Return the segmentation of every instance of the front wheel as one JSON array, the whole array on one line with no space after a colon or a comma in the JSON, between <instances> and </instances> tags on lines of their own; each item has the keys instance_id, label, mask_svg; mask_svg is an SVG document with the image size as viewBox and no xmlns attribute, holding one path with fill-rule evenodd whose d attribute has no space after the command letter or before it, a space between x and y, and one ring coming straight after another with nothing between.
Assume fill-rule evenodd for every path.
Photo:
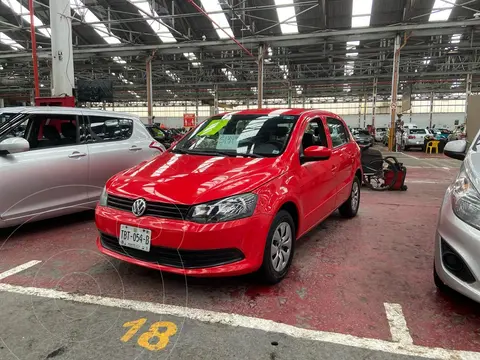
<instances>
[{"instance_id":1,"label":"front wheel","mask_svg":"<svg viewBox=\"0 0 480 360\"><path fill-rule=\"evenodd\" d=\"M291 215L286 210L281 210L275 217L268 234L264 252L263 262L260 270L260 274L264 282L268 284L275 284L281 281L286 275L293 259L296 236L295 237L296 232L294 222Z\"/></svg>"},{"instance_id":2,"label":"front wheel","mask_svg":"<svg viewBox=\"0 0 480 360\"><path fill-rule=\"evenodd\" d=\"M340 206L339 211L342 216L346 218L352 218L357 215L360 204L360 180L355 176L353 181L350 195L347 201Z\"/></svg>"}]
</instances>

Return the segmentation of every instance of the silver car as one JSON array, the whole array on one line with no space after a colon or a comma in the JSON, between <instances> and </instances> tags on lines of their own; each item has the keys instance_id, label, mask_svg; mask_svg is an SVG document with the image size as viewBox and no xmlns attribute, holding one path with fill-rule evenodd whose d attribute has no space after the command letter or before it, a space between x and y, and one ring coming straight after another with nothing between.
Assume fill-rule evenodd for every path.
<instances>
[{"instance_id":1,"label":"silver car","mask_svg":"<svg viewBox=\"0 0 480 360\"><path fill-rule=\"evenodd\" d=\"M99 198L105 183L111 176L157 155L165 150L164 146L154 140L138 117L128 114L78 108L32 107L0 108L0 228L76 212L94 207Z\"/></svg>"},{"instance_id":2,"label":"silver car","mask_svg":"<svg viewBox=\"0 0 480 360\"><path fill-rule=\"evenodd\" d=\"M407 128L403 136L404 136L404 147L405 151L412 147L418 147L423 149L424 147L424 142L425 136L430 134L428 130L423 128Z\"/></svg>"},{"instance_id":3,"label":"silver car","mask_svg":"<svg viewBox=\"0 0 480 360\"><path fill-rule=\"evenodd\" d=\"M480 192L480 150L479 146L480 132L474 143L468 148L466 140L458 140L447 143L444 149L445 155L460 160L464 160L459 173L454 183L450 185L446 192L439 215L435 243L435 254L434 277L435 283L441 290L450 288L480 303Z\"/></svg>"}]
</instances>

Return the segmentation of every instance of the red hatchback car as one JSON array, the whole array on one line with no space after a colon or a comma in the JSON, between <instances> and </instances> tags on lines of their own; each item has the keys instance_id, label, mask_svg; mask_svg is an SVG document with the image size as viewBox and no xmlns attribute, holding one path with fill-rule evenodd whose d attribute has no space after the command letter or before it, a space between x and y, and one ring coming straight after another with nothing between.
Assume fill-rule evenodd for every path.
<instances>
[{"instance_id":1,"label":"red hatchback car","mask_svg":"<svg viewBox=\"0 0 480 360\"><path fill-rule=\"evenodd\" d=\"M96 224L99 230L98 247L102 253L138 265L179 274L198 276L240 275L258 270L267 282L276 283L286 275L293 258L296 240L338 209L344 217L354 217L357 213L360 201L361 171L360 150L340 116L324 111L296 109L262 109L236 112L210 118L202 123L166 152L153 159L115 175L107 183L96 210Z\"/></svg>"}]
</instances>

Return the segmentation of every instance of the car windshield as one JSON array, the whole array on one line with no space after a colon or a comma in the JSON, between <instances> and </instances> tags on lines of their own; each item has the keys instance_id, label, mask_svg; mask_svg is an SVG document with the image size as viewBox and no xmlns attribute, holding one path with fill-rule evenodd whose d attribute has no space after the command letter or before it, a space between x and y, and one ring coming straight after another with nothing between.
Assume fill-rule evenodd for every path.
<instances>
[{"instance_id":1,"label":"car windshield","mask_svg":"<svg viewBox=\"0 0 480 360\"><path fill-rule=\"evenodd\" d=\"M221 118L213 118L204 122L190 134L186 136L176 145L172 151L178 153L200 154L204 155L239 156L251 156L260 157L277 156L283 152L289 140L293 128L299 116L272 115L227 115Z\"/></svg>"}]
</instances>

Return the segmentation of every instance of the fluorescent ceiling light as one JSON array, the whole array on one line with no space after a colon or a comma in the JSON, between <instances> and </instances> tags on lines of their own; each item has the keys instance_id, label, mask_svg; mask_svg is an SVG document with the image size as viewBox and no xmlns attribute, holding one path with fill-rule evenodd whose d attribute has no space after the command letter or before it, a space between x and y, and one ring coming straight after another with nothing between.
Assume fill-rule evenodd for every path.
<instances>
[{"instance_id":1,"label":"fluorescent ceiling light","mask_svg":"<svg viewBox=\"0 0 480 360\"><path fill-rule=\"evenodd\" d=\"M108 44L120 44L121 42L119 39L111 35L107 28L104 24L100 24L99 18L90 11L84 4L81 0L70 0L70 5L72 9L79 15L80 15L84 22L90 24L97 34L103 38Z\"/></svg>"},{"instance_id":2,"label":"fluorescent ceiling light","mask_svg":"<svg viewBox=\"0 0 480 360\"><path fill-rule=\"evenodd\" d=\"M126 64L126 61L121 58L122 57L114 56L116 57L112 57L112 60L117 63L120 64Z\"/></svg>"},{"instance_id":3,"label":"fluorescent ceiling light","mask_svg":"<svg viewBox=\"0 0 480 360\"><path fill-rule=\"evenodd\" d=\"M148 24L163 43L176 43L177 41L173 35L170 30L161 19L151 19L151 17L157 18L159 17L157 13L151 6L151 1L141 0L131 0L130 2L138 8L141 15L146 20Z\"/></svg>"},{"instance_id":4,"label":"fluorescent ceiling light","mask_svg":"<svg viewBox=\"0 0 480 360\"><path fill-rule=\"evenodd\" d=\"M190 61L192 66L196 67L200 67L201 65L201 64L198 60L195 54L193 53L183 53L184 56Z\"/></svg>"},{"instance_id":5,"label":"fluorescent ceiling light","mask_svg":"<svg viewBox=\"0 0 480 360\"><path fill-rule=\"evenodd\" d=\"M166 70L165 72L170 78L176 82L180 82L180 78L174 73L169 70Z\"/></svg>"},{"instance_id":6,"label":"fluorescent ceiling light","mask_svg":"<svg viewBox=\"0 0 480 360\"><path fill-rule=\"evenodd\" d=\"M289 74L288 66L286 65L279 65L280 69L282 70L284 79L287 79Z\"/></svg>"},{"instance_id":7,"label":"fluorescent ceiling light","mask_svg":"<svg viewBox=\"0 0 480 360\"><path fill-rule=\"evenodd\" d=\"M353 28L364 27L368 27L370 24L373 0L353 0L352 5L352 21L351 27Z\"/></svg>"},{"instance_id":8,"label":"fluorescent ceiling light","mask_svg":"<svg viewBox=\"0 0 480 360\"><path fill-rule=\"evenodd\" d=\"M30 13L28 9L24 7L21 3L16 0L0 0L0 3L4 4L4 5L12 10L16 15L21 16L23 20L30 24ZM50 38L51 36L50 28L41 28L37 29L40 33L46 37ZM43 27L44 25L40 19L34 15L34 23L35 27Z\"/></svg>"},{"instance_id":9,"label":"fluorescent ceiling light","mask_svg":"<svg viewBox=\"0 0 480 360\"><path fill-rule=\"evenodd\" d=\"M347 61L344 68L344 74L345 76L349 76L353 75L354 71L354 61Z\"/></svg>"},{"instance_id":10,"label":"fluorescent ceiling light","mask_svg":"<svg viewBox=\"0 0 480 360\"><path fill-rule=\"evenodd\" d=\"M4 33L0 32L0 43L1 43L8 46L14 50L24 50L25 48L17 42Z\"/></svg>"},{"instance_id":11,"label":"fluorescent ceiling light","mask_svg":"<svg viewBox=\"0 0 480 360\"><path fill-rule=\"evenodd\" d=\"M220 4L218 0L200 0L203 7L205 11L209 16L218 26L212 22L212 26L215 28L216 32L220 39L226 39L234 36L233 32Z\"/></svg>"},{"instance_id":12,"label":"fluorescent ceiling light","mask_svg":"<svg viewBox=\"0 0 480 360\"><path fill-rule=\"evenodd\" d=\"M430 23L432 21L444 21L448 20L452 11L453 7L452 3L456 3L456 0L448 0L448 2L447 2L443 0L435 0L429 19Z\"/></svg>"},{"instance_id":13,"label":"fluorescent ceiling light","mask_svg":"<svg viewBox=\"0 0 480 360\"><path fill-rule=\"evenodd\" d=\"M298 95L301 95L303 91L303 90L302 86L298 85L296 86L295 87L296 91Z\"/></svg>"},{"instance_id":14,"label":"fluorescent ceiling light","mask_svg":"<svg viewBox=\"0 0 480 360\"><path fill-rule=\"evenodd\" d=\"M351 53L347 53L346 56L349 57L356 57L358 56L358 52L353 52Z\"/></svg>"},{"instance_id":15,"label":"fluorescent ceiling light","mask_svg":"<svg viewBox=\"0 0 480 360\"><path fill-rule=\"evenodd\" d=\"M357 45L358 47L360 43L360 41L356 40L358 41L348 41L347 44L347 50L356 49Z\"/></svg>"},{"instance_id":16,"label":"fluorescent ceiling light","mask_svg":"<svg viewBox=\"0 0 480 360\"><path fill-rule=\"evenodd\" d=\"M424 57L423 62L424 65L429 65L431 61L431 58L429 57Z\"/></svg>"},{"instance_id":17,"label":"fluorescent ceiling light","mask_svg":"<svg viewBox=\"0 0 480 360\"><path fill-rule=\"evenodd\" d=\"M215 94L215 92L211 89L207 89L207 90L213 97Z\"/></svg>"},{"instance_id":18,"label":"fluorescent ceiling light","mask_svg":"<svg viewBox=\"0 0 480 360\"><path fill-rule=\"evenodd\" d=\"M456 34L452 35L450 43L455 44L456 44L460 43L462 35L463 34Z\"/></svg>"},{"instance_id":19,"label":"fluorescent ceiling light","mask_svg":"<svg viewBox=\"0 0 480 360\"><path fill-rule=\"evenodd\" d=\"M281 23L280 26L282 34L291 34L298 33L298 26L296 16L295 17L296 12L295 11L294 0L275 0L276 9L279 22Z\"/></svg>"},{"instance_id":20,"label":"fluorescent ceiling light","mask_svg":"<svg viewBox=\"0 0 480 360\"><path fill-rule=\"evenodd\" d=\"M258 90L257 87L251 87L250 91L251 90L254 94L257 94Z\"/></svg>"},{"instance_id":21,"label":"fluorescent ceiling light","mask_svg":"<svg viewBox=\"0 0 480 360\"><path fill-rule=\"evenodd\" d=\"M222 71L229 80L230 81L237 81L237 79L233 74L231 71L226 68L223 68L221 69Z\"/></svg>"}]
</instances>

